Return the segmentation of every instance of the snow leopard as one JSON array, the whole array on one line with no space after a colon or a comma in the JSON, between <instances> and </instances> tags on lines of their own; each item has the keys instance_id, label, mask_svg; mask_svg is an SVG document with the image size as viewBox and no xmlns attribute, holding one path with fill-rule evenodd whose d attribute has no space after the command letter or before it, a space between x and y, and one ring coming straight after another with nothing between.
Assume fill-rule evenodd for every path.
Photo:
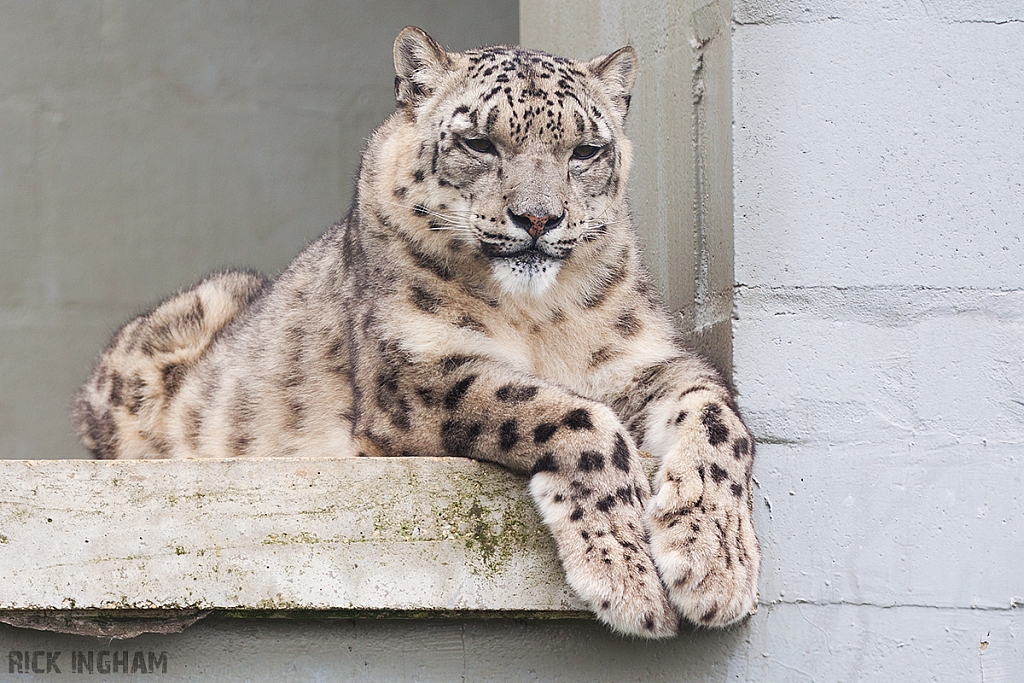
<instances>
[{"instance_id":1,"label":"snow leopard","mask_svg":"<svg viewBox=\"0 0 1024 683\"><path fill-rule=\"evenodd\" d=\"M701 626L724 627L744 619L756 609L760 553L752 522L751 471L755 441L741 419L731 386L711 364L683 344L642 262L625 195L633 151L623 128L639 63L630 46L583 62L510 45L449 53L419 28L406 27L394 42L396 111L374 132L365 149L349 214L301 252L275 280L245 270L218 272L128 323L113 337L75 401L74 414L81 439L97 458L257 458L281 456L452 456L494 462L527 478L530 493L555 542L568 583L606 625L623 634L653 639L673 636L684 619ZM641 449L661 459L653 484L640 463Z\"/></svg>"}]
</instances>

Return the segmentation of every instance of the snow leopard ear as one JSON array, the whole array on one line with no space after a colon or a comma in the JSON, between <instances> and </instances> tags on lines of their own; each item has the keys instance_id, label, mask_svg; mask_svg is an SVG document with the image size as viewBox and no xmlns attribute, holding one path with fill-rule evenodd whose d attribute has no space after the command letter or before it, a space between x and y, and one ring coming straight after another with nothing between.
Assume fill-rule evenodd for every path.
<instances>
[{"instance_id":1,"label":"snow leopard ear","mask_svg":"<svg viewBox=\"0 0 1024 683\"><path fill-rule=\"evenodd\" d=\"M399 105L414 105L433 92L437 84L452 67L451 59L445 50L420 28L409 25L398 34L394 46L394 60L396 73L395 84L395 94Z\"/></svg>"},{"instance_id":2,"label":"snow leopard ear","mask_svg":"<svg viewBox=\"0 0 1024 683\"><path fill-rule=\"evenodd\" d=\"M633 47L625 46L610 54L598 57L586 63L590 70L604 85L606 90L621 116L625 116L629 108L632 90L636 77L638 65L637 55Z\"/></svg>"}]
</instances>

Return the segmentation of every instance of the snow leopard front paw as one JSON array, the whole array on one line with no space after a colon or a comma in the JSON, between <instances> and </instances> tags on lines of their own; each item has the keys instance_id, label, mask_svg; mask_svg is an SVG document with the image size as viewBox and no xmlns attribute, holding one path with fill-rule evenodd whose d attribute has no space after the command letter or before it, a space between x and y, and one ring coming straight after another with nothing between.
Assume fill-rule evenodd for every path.
<instances>
[{"instance_id":1,"label":"snow leopard front paw","mask_svg":"<svg viewBox=\"0 0 1024 683\"><path fill-rule=\"evenodd\" d=\"M588 494L571 483L568 489L554 477L538 475L531 480L531 490L547 523L551 527L566 574L567 581L577 594L591 606L600 620L619 633L646 638L667 638L677 633L679 618L672 606L652 558L644 526L641 498L646 498L647 483L639 480L632 486L625 486L606 496L589 495L589 506L571 500L573 495Z\"/></svg>"},{"instance_id":2,"label":"snow leopard front paw","mask_svg":"<svg viewBox=\"0 0 1024 683\"><path fill-rule=\"evenodd\" d=\"M682 616L697 624L713 627L728 626L756 612L760 553L753 529L749 469L752 447L749 435L740 423L733 429L726 429L713 404L709 413L696 416L683 438L665 458L655 480L654 493L646 505L645 517L655 560L669 593L670 600ZM733 439L725 437L730 433L743 435Z\"/></svg>"},{"instance_id":3,"label":"snow leopard front paw","mask_svg":"<svg viewBox=\"0 0 1024 683\"><path fill-rule=\"evenodd\" d=\"M615 630L625 634L647 638L663 638L673 636L677 631L679 618L669 601L664 587L646 548L640 545L642 537L627 541L621 531L613 530L606 532L598 530L589 541L597 561L566 562L568 581L593 607L599 619ZM638 517L637 526L642 523Z\"/></svg>"},{"instance_id":4,"label":"snow leopard front paw","mask_svg":"<svg viewBox=\"0 0 1024 683\"><path fill-rule=\"evenodd\" d=\"M592 605L599 619L620 633L648 638L670 637L677 632L679 618L669 601L665 588L659 576L644 537L642 516L638 508L634 514L621 514L610 520L593 519L591 524L579 530L579 547L562 556L568 580L578 594Z\"/></svg>"}]
</instances>

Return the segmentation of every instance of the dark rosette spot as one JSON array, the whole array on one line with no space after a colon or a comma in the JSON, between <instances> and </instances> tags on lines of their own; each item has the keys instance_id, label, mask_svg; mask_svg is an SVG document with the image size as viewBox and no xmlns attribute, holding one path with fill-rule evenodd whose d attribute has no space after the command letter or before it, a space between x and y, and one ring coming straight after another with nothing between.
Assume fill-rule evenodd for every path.
<instances>
[{"instance_id":1,"label":"dark rosette spot","mask_svg":"<svg viewBox=\"0 0 1024 683\"><path fill-rule=\"evenodd\" d=\"M550 440L558 429L558 425L551 423L542 423L537 425L533 431L534 442L538 444L543 444Z\"/></svg>"},{"instance_id":2,"label":"dark rosette spot","mask_svg":"<svg viewBox=\"0 0 1024 683\"><path fill-rule=\"evenodd\" d=\"M482 429L482 424L475 422L469 422L454 420L449 420L442 425L441 434L442 446L446 454L452 456L469 456L472 452L478 437Z\"/></svg>"},{"instance_id":3,"label":"dark rosette spot","mask_svg":"<svg viewBox=\"0 0 1024 683\"><path fill-rule=\"evenodd\" d=\"M531 477L541 472L558 472L558 466L552 453L546 453L536 460L529 473Z\"/></svg>"},{"instance_id":4,"label":"dark rosette spot","mask_svg":"<svg viewBox=\"0 0 1024 683\"><path fill-rule=\"evenodd\" d=\"M468 375L451 387L445 395L443 402L445 409L450 410L455 410L461 403L469 389L477 378L477 375Z\"/></svg>"},{"instance_id":5,"label":"dark rosette spot","mask_svg":"<svg viewBox=\"0 0 1024 683\"><path fill-rule=\"evenodd\" d=\"M413 286L411 289L411 300L414 305L421 310L427 313L434 314L443 306L443 300L439 296L428 290L419 286Z\"/></svg>"},{"instance_id":6,"label":"dark rosette spot","mask_svg":"<svg viewBox=\"0 0 1024 683\"><path fill-rule=\"evenodd\" d=\"M633 336L641 330L642 324L637 316L631 311L625 311L620 316L615 324L616 328L621 335L628 338Z\"/></svg>"},{"instance_id":7,"label":"dark rosette spot","mask_svg":"<svg viewBox=\"0 0 1024 683\"><path fill-rule=\"evenodd\" d=\"M603 470L604 466L604 458L600 453L593 451L583 451L580 456L578 464L578 468L582 471L590 472Z\"/></svg>"},{"instance_id":8,"label":"dark rosette spot","mask_svg":"<svg viewBox=\"0 0 1024 683\"><path fill-rule=\"evenodd\" d=\"M617 468L625 472L629 472L630 468L630 455L628 445L621 433L616 435L616 440L613 452L612 459L613 465Z\"/></svg>"},{"instance_id":9,"label":"dark rosette spot","mask_svg":"<svg viewBox=\"0 0 1024 683\"><path fill-rule=\"evenodd\" d=\"M514 447L520 438L518 426L518 421L515 419L511 419L502 423L499 428L499 446L503 451L507 451Z\"/></svg>"},{"instance_id":10,"label":"dark rosette spot","mask_svg":"<svg viewBox=\"0 0 1024 683\"><path fill-rule=\"evenodd\" d=\"M587 430L591 430L594 428L589 411L584 408L580 408L569 412L562 420L563 425L574 431Z\"/></svg>"},{"instance_id":11,"label":"dark rosette spot","mask_svg":"<svg viewBox=\"0 0 1024 683\"><path fill-rule=\"evenodd\" d=\"M110 381L110 387L109 400L111 405L116 407L122 404L123 377L115 372L111 374Z\"/></svg>"},{"instance_id":12,"label":"dark rosette spot","mask_svg":"<svg viewBox=\"0 0 1024 683\"><path fill-rule=\"evenodd\" d=\"M530 401L538 394L539 387L522 385L508 384L501 387L496 391L495 396L499 401L515 404Z\"/></svg>"},{"instance_id":13,"label":"dark rosette spot","mask_svg":"<svg viewBox=\"0 0 1024 683\"><path fill-rule=\"evenodd\" d=\"M458 355L454 355L452 356L447 356L440 359L439 364L442 374L448 374L462 366L476 359L474 356Z\"/></svg>"},{"instance_id":14,"label":"dark rosette spot","mask_svg":"<svg viewBox=\"0 0 1024 683\"><path fill-rule=\"evenodd\" d=\"M705 406L702 416L702 422L707 431L709 444L713 446L717 446L725 441L729 438L729 432L728 428L721 419L721 407L717 404L712 403Z\"/></svg>"}]
</instances>

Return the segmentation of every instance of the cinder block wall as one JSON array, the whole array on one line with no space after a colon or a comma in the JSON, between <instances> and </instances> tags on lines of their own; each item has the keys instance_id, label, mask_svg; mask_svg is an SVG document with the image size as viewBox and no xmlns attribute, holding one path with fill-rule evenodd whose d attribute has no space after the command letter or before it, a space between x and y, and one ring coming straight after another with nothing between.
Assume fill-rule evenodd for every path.
<instances>
[{"instance_id":1,"label":"cinder block wall","mask_svg":"<svg viewBox=\"0 0 1024 683\"><path fill-rule=\"evenodd\" d=\"M360 152L368 135L394 108L391 45L401 27L418 24L452 49L518 41L518 4L512 0L482 2L417 0L254 2L145 2L86 0L66 1L0 2L0 458L64 458L85 456L73 433L69 415L71 396L87 375L93 358L117 327L161 298L219 268L245 265L273 274L347 210Z\"/></svg>"},{"instance_id":2,"label":"cinder block wall","mask_svg":"<svg viewBox=\"0 0 1024 683\"><path fill-rule=\"evenodd\" d=\"M754 681L1024 681L1024 190L1024 6L1013 1L905 3L736 0L733 39L736 274L735 369L742 405L758 439L758 526L765 555L760 615L742 679Z\"/></svg>"}]
</instances>

